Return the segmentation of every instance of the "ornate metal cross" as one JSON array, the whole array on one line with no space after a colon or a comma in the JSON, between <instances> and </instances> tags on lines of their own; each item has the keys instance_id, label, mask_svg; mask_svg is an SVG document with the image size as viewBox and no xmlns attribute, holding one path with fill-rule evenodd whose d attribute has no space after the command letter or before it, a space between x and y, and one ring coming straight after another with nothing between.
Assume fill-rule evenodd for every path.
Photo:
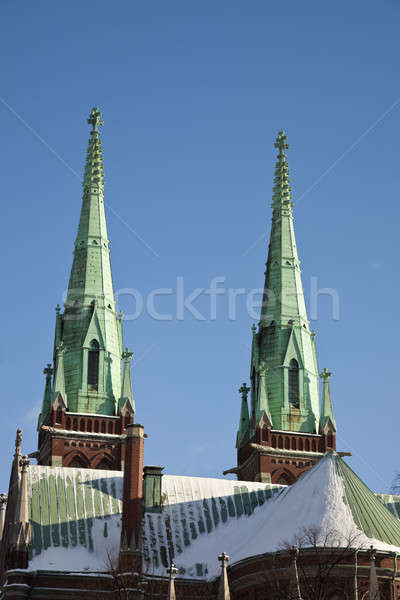
<instances>
[{"instance_id":1,"label":"ornate metal cross","mask_svg":"<svg viewBox=\"0 0 400 600\"><path fill-rule=\"evenodd\" d=\"M241 387L240 387L238 391L240 392L243 398L247 398L248 393L250 390L250 388L245 384L247 383L243 383Z\"/></svg>"},{"instance_id":2,"label":"ornate metal cross","mask_svg":"<svg viewBox=\"0 0 400 600\"><path fill-rule=\"evenodd\" d=\"M126 347L124 352L122 354L122 358L125 360L130 361L133 355L133 352L130 352L128 347Z\"/></svg>"},{"instance_id":3,"label":"ornate metal cross","mask_svg":"<svg viewBox=\"0 0 400 600\"><path fill-rule=\"evenodd\" d=\"M89 122L87 123L92 125L92 133L94 132L98 132L98 127L104 125L104 123L101 118L101 113L98 107L94 107L91 111L88 121Z\"/></svg>"},{"instance_id":4,"label":"ornate metal cross","mask_svg":"<svg viewBox=\"0 0 400 600\"><path fill-rule=\"evenodd\" d=\"M274 147L279 149L280 154L284 153L285 150L289 148L289 146L287 143L287 136L284 131L280 131L278 134L275 142Z\"/></svg>"},{"instance_id":5,"label":"ornate metal cross","mask_svg":"<svg viewBox=\"0 0 400 600\"><path fill-rule=\"evenodd\" d=\"M327 382L332 374L333 373L329 372L325 367L321 373L320 372L320 376L325 382L326 380Z\"/></svg>"},{"instance_id":6,"label":"ornate metal cross","mask_svg":"<svg viewBox=\"0 0 400 600\"><path fill-rule=\"evenodd\" d=\"M222 552L218 557L218 559L221 563L221 565L223 568L226 567L226 566L229 561L230 557L224 552Z\"/></svg>"},{"instance_id":7,"label":"ornate metal cross","mask_svg":"<svg viewBox=\"0 0 400 600\"><path fill-rule=\"evenodd\" d=\"M48 363L44 369L43 372L46 376L46 379L50 379L53 373L53 368L52 368L50 363Z\"/></svg>"}]
</instances>

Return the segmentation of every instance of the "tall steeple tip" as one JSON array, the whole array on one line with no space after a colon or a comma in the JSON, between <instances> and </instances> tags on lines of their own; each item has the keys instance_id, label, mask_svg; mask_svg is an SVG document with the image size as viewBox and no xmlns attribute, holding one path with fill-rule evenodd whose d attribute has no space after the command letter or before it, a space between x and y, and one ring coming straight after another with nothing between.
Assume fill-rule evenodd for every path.
<instances>
[{"instance_id":1,"label":"tall steeple tip","mask_svg":"<svg viewBox=\"0 0 400 600\"><path fill-rule=\"evenodd\" d=\"M275 169L273 192L273 207L279 207L283 205L291 205L290 201L292 197L289 174L288 165L285 152L289 147L287 140L287 134L283 131L279 131L275 142L274 147L278 149L278 158Z\"/></svg>"},{"instance_id":2,"label":"tall steeple tip","mask_svg":"<svg viewBox=\"0 0 400 600\"><path fill-rule=\"evenodd\" d=\"M103 162L102 149L99 133L99 127L103 125L102 115L98 107L94 107L91 111L87 121L92 127L90 134L92 138L89 139L85 167L83 184L84 192L98 192L102 193L104 188Z\"/></svg>"}]
</instances>

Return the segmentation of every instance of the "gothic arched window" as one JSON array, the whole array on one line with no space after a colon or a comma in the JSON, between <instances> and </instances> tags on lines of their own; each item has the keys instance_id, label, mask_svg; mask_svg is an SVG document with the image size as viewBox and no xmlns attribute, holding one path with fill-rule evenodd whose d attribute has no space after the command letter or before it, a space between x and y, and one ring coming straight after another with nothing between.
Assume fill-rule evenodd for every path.
<instances>
[{"instance_id":1,"label":"gothic arched window","mask_svg":"<svg viewBox=\"0 0 400 600\"><path fill-rule=\"evenodd\" d=\"M92 340L90 344L90 349L88 353L88 386L90 386L97 389L99 376L99 344L96 340Z\"/></svg>"},{"instance_id":2,"label":"gothic arched window","mask_svg":"<svg viewBox=\"0 0 400 600\"><path fill-rule=\"evenodd\" d=\"M299 408L299 367L298 363L295 359L291 359L289 367L289 401L294 407Z\"/></svg>"}]
</instances>

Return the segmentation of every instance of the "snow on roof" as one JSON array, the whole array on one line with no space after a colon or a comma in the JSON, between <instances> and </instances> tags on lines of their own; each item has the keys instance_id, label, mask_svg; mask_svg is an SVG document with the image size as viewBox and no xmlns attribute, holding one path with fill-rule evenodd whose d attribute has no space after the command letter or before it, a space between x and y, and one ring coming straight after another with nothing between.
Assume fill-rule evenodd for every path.
<instances>
[{"instance_id":1,"label":"snow on roof","mask_svg":"<svg viewBox=\"0 0 400 600\"><path fill-rule=\"evenodd\" d=\"M377 549L400 551L400 523L385 507L382 501L367 488L344 461L333 451L322 459L295 484L272 493L265 484L261 484L164 476L162 488L166 503L161 514L146 513L144 528L144 568L146 572L166 576L166 568L173 557L181 576L211 578L219 573L217 557L224 550L230 555L232 564L245 558L281 549L283 541L292 542L296 534L305 528L315 528L323 534L329 532L335 535L336 544L347 546L351 537L355 539L350 543L355 547L374 545Z\"/></svg>"},{"instance_id":2,"label":"snow on roof","mask_svg":"<svg viewBox=\"0 0 400 600\"><path fill-rule=\"evenodd\" d=\"M349 534L358 531L357 547L374 545L378 549L400 551L400 523L395 516L400 516L400 498L395 496L375 496L336 453L330 452L291 487L268 484L218 479L164 475L162 479L162 512L145 512L143 524L143 568L148 574L166 575L166 569L173 558L183 577L213 578L219 571L217 555L224 550L231 556L231 564L251 556L280 549L283 540L291 541L302 528L315 527L322 531L334 530L346 546ZM66 571L106 571L109 567L107 554L116 559L119 551L123 472L30 465L29 470L30 515L32 524L32 543L29 570L44 569Z\"/></svg>"},{"instance_id":3,"label":"snow on roof","mask_svg":"<svg viewBox=\"0 0 400 600\"><path fill-rule=\"evenodd\" d=\"M120 536L120 524L122 508L122 495L123 473L119 471L113 471L31 465L28 470L29 476L30 515L32 526L32 544L29 569L72 570L82 571L89 570L107 570L107 552L114 558L118 555Z\"/></svg>"}]
</instances>

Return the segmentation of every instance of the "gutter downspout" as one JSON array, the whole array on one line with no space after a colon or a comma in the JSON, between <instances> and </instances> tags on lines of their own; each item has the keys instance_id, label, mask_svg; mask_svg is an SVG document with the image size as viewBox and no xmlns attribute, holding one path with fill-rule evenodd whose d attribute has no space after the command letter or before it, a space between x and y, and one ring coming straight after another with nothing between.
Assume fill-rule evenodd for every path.
<instances>
[{"instance_id":1,"label":"gutter downspout","mask_svg":"<svg viewBox=\"0 0 400 600\"><path fill-rule=\"evenodd\" d=\"M396 600L396 585L397 565L397 561L398 555L395 551L394 556L393 574L392 583L392 596L393 600Z\"/></svg>"},{"instance_id":2,"label":"gutter downspout","mask_svg":"<svg viewBox=\"0 0 400 600\"><path fill-rule=\"evenodd\" d=\"M357 549L355 553L355 565L354 584L354 599L357 600L358 600L358 554L359 550Z\"/></svg>"}]
</instances>

